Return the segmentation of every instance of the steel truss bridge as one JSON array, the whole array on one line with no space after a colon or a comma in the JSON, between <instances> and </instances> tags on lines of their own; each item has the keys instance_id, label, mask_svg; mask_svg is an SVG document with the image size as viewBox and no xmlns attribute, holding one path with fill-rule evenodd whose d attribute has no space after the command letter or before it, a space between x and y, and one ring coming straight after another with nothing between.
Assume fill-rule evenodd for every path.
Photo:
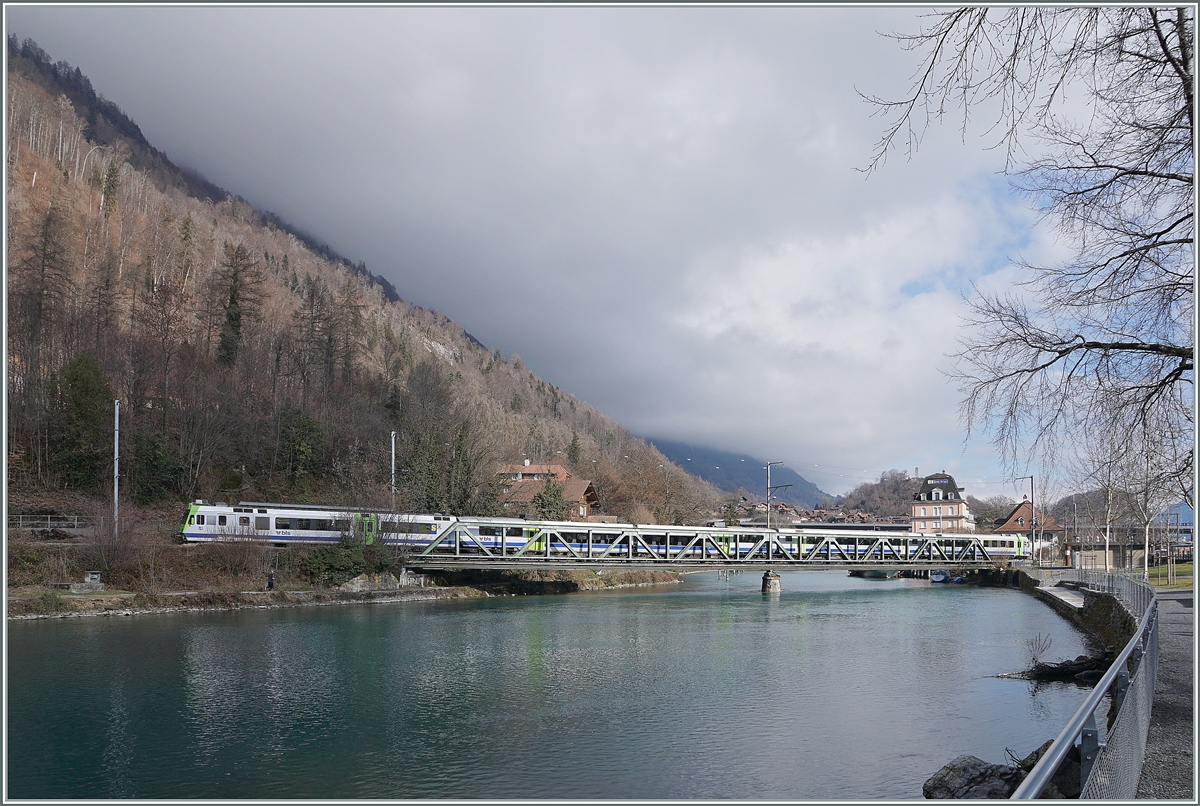
<instances>
[{"instance_id":1,"label":"steel truss bridge","mask_svg":"<svg viewBox=\"0 0 1200 806\"><path fill-rule=\"evenodd\" d=\"M781 570L785 569L912 570L964 570L997 568L1013 559L1011 548L1006 555L985 547L981 539L970 534L936 535L909 533L807 529L761 529L618 524L565 523L530 523L520 530L512 530L512 519L497 520L492 527L485 518L457 522L424 545L411 545L406 563L412 568L434 570L471 569L546 569ZM505 542L514 531L521 538Z\"/></svg>"}]
</instances>

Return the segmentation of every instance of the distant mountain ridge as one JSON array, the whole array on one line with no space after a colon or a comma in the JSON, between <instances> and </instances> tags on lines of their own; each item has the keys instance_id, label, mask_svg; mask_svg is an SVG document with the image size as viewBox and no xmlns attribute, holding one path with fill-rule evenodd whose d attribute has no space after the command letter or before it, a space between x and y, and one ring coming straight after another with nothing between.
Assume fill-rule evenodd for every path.
<instances>
[{"instance_id":1,"label":"distant mountain ridge","mask_svg":"<svg viewBox=\"0 0 1200 806\"><path fill-rule=\"evenodd\" d=\"M674 463L725 492L733 493L744 488L752 499L764 500L766 496L766 461L750 455L717 450L676 441L646 437L647 441ZM771 486L789 484L793 486L775 492L776 500L811 509L824 500L836 500L836 496L826 493L785 465L772 467Z\"/></svg>"}]
</instances>

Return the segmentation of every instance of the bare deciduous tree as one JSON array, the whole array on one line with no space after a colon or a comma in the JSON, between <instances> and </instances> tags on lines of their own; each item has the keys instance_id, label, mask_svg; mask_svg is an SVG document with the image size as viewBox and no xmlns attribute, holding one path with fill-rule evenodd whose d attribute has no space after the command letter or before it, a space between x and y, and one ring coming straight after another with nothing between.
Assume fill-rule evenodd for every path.
<instances>
[{"instance_id":1,"label":"bare deciduous tree","mask_svg":"<svg viewBox=\"0 0 1200 806\"><path fill-rule=\"evenodd\" d=\"M881 138L869 170L876 170L901 139L912 153L929 123L960 106L964 126L982 101L998 104L998 115L990 130L1007 149L1009 167L1021 188L1074 251L1062 265L1044 266L1017 261L1030 276L1011 294L976 293L954 372L964 396L961 411L969 429L994 426L994 442L1011 465L1034 455L1053 461L1064 437L1091 429L1103 402L1119 406L1134 425L1170 422L1159 434L1181 435L1190 444L1193 391L1193 247L1194 13L1191 8L1024 8L970 8L933 13L931 28L918 34L895 36L905 48L925 53L911 95L897 102L868 98L894 119ZM1176 445L1170 478L1177 492L1191 501L1192 451ZM1087 108L1076 120L1058 102L1066 89L1083 92ZM1020 139L1027 136L1038 142L1040 155L1019 167Z\"/></svg>"}]
</instances>

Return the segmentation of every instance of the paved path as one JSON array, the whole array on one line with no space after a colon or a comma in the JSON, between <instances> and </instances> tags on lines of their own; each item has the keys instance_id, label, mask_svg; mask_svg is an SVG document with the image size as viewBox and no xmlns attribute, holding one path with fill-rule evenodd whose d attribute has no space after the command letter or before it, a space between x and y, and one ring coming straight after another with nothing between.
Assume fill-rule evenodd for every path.
<instances>
[{"instance_id":1,"label":"paved path","mask_svg":"<svg viewBox=\"0 0 1200 806\"><path fill-rule=\"evenodd\" d=\"M1085 600L1083 595L1077 591L1069 588L1059 587L1046 587L1038 589L1046 594L1055 598L1071 606L1077 610L1082 610L1085 604Z\"/></svg>"},{"instance_id":2,"label":"paved path","mask_svg":"<svg viewBox=\"0 0 1200 806\"><path fill-rule=\"evenodd\" d=\"M1138 799L1185 799L1194 802L1195 760L1193 754L1194 730L1193 722L1194 676L1194 594L1190 591L1159 591L1157 595L1160 609L1159 638L1159 660L1156 686L1143 769L1137 792Z\"/></svg>"}]
</instances>

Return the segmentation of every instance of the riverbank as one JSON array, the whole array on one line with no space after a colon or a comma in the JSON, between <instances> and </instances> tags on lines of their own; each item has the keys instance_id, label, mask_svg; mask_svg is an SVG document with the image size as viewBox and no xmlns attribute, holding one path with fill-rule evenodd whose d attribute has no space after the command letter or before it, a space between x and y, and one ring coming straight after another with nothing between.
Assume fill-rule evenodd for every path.
<instances>
[{"instance_id":1,"label":"riverbank","mask_svg":"<svg viewBox=\"0 0 1200 806\"><path fill-rule=\"evenodd\" d=\"M364 581L357 578L341 588L330 589L169 591L152 593L116 590L81 593L66 593L43 586L33 586L9 591L6 616L11 620L157 614L178 612L364 604L449 599L558 594L675 584L681 580L680 575L670 572L648 571L611 572L606 575L593 572L556 571L552 572L487 572L488 578L469 584L420 584L414 579L406 587L371 590L358 590Z\"/></svg>"}]
</instances>

